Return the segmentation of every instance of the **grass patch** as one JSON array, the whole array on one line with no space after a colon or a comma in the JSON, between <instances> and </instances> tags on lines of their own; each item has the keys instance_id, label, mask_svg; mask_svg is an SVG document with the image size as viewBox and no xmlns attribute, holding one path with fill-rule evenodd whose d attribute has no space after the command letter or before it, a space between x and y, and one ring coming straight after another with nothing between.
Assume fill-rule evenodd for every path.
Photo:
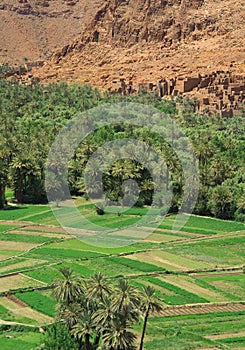
<instances>
[{"instance_id":1,"label":"grass patch","mask_svg":"<svg viewBox=\"0 0 245 350\"><path fill-rule=\"evenodd\" d=\"M3 241L9 241L22 242L35 243L40 244L48 242L59 241L59 238L53 237L37 236L33 235L17 234L12 233L8 234L4 233L6 234L0 234L0 240Z\"/></svg>"},{"instance_id":2,"label":"grass patch","mask_svg":"<svg viewBox=\"0 0 245 350\"><path fill-rule=\"evenodd\" d=\"M24 274L30 277L48 284L50 284L54 283L55 280L61 277L61 275L57 269L50 267L45 268L45 267L42 269L40 269L27 272Z\"/></svg>"},{"instance_id":3,"label":"grass patch","mask_svg":"<svg viewBox=\"0 0 245 350\"><path fill-rule=\"evenodd\" d=\"M152 249L153 248L157 246L158 245L153 243L147 242L142 242L134 244L128 246L112 248L106 248L93 246L76 239L72 240L64 241L63 242L57 243L47 246L48 247L54 249L61 249L59 248L71 249L96 252L108 254L117 254L135 252L142 250Z\"/></svg>"},{"instance_id":4,"label":"grass patch","mask_svg":"<svg viewBox=\"0 0 245 350\"><path fill-rule=\"evenodd\" d=\"M154 277L142 277L142 279L151 283L155 285L156 286L161 287L175 293L175 295L163 295L163 301L168 304L171 305L191 304L192 303L201 303L208 302L207 300L195 294L189 292L176 286Z\"/></svg>"},{"instance_id":5,"label":"grass patch","mask_svg":"<svg viewBox=\"0 0 245 350\"><path fill-rule=\"evenodd\" d=\"M4 224L6 225L0 225L0 233L6 232L6 231L15 229L18 227L13 225L8 225Z\"/></svg>"},{"instance_id":6,"label":"grass patch","mask_svg":"<svg viewBox=\"0 0 245 350\"><path fill-rule=\"evenodd\" d=\"M26 256L31 257L41 257L47 259L51 259L53 260L62 258L73 259L89 259L104 256L105 254L87 251L74 250L70 249L53 249L44 247L40 247L28 253Z\"/></svg>"},{"instance_id":7,"label":"grass patch","mask_svg":"<svg viewBox=\"0 0 245 350\"><path fill-rule=\"evenodd\" d=\"M52 299L50 298L38 291L34 291L32 292L20 293L16 293L16 296L21 300L34 309L40 312L49 316L54 317L55 315L55 308L56 302Z\"/></svg>"},{"instance_id":8,"label":"grass patch","mask_svg":"<svg viewBox=\"0 0 245 350\"><path fill-rule=\"evenodd\" d=\"M128 258L114 257L110 258L108 258L108 262L110 262L111 261L116 263L117 264L125 266L137 271L148 273L161 271L162 272L166 271L166 269L159 267L155 265L135 260L132 260Z\"/></svg>"}]
</instances>

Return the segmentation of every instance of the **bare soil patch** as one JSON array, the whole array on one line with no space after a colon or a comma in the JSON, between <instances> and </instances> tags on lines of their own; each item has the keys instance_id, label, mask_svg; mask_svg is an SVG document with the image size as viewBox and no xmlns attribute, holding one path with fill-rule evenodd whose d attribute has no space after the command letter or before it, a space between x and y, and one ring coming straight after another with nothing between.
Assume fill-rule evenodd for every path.
<instances>
[{"instance_id":1,"label":"bare soil patch","mask_svg":"<svg viewBox=\"0 0 245 350\"><path fill-rule=\"evenodd\" d=\"M10 276L1 278L0 281L0 292L4 292L10 290L10 289L14 289L30 287L40 286L43 284L40 282L38 282L23 275L17 274L19 275Z\"/></svg>"},{"instance_id":2,"label":"bare soil patch","mask_svg":"<svg viewBox=\"0 0 245 350\"><path fill-rule=\"evenodd\" d=\"M25 251L33 248L37 246L39 244L24 242L6 241L0 241L0 250L21 251Z\"/></svg>"},{"instance_id":3,"label":"bare soil patch","mask_svg":"<svg viewBox=\"0 0 245 350\"><path fill-rule=\"evenodd\" d=\"M212 335L206 335L205 338L212 340L216 340L228 338L232 338L241 337L245 336L245 331L241 332L234 333L236 332L227 333Z\"/></svg>"},{"instance_id":4,"label":"bare soil patch","mask_svg":"<svg viewBox=\"0 0 245 350\"><path fill-rule=\"evenodd\" d=\"M41 324L47 324L52 322L54 320L49 316L45 315L35 310L28 306L23 306L16 302L12 300L10 300L6 297L2 298L0 298L0 304L9 310L15 315L19 317L26 317L34 320Z\"/></svg>"}]
</instances>

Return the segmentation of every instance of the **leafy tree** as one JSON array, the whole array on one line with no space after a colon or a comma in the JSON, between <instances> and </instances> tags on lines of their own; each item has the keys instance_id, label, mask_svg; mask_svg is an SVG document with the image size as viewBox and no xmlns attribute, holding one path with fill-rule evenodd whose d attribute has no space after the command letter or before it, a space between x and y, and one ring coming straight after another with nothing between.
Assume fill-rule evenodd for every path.
<instances>
[{"instance_id":1,"label":"leafy tree","mask_svg":"<svg viewBox=\"0 0 245 350\"><path fill-rule=\"evenodd\" d=\"M47 327L42 345L39 346L37 350L79 350L78 345L76 341L71 337L71 335L66 326L65 326L60 323L56 323L52 325Z\"/></svg>"}]
</instances>

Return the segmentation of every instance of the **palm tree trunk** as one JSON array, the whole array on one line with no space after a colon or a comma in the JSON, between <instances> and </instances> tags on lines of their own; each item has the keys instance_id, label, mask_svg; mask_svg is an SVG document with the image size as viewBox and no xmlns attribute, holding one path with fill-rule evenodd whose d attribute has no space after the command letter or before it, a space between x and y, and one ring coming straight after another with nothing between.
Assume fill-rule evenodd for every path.
<instances>
[{"instance_id":1,"label":"palm tree trunk","mask_svg":"<svg viewBox=\"0 0 245 350\"><path fill-rule=\"evenodd\" d=\"M85 350L90 350L90 336L87 332L87 334L85 334Z\"/></svg>"},{"instance_id":2,"label":"palm tree trunk","mask_svg":"<svg viewBox=\"0 0 245 350\"><path fill-rule=\"evenodd\" d=\"M145 315L143 327L142 332L141 340L139 350L143 350L144 337L145 337L146 328L149 315L149 308L148 308L146 313Z\"/></svg>"},{"instance_id":3,"label":"palm tree trunk","mask_svg":"<svg viewBox=\"0 0 245 350\"><path fill-rule=\"evenodd\" d=\"M0 209L3 209L5 205L5 186L0 183Z\"/></svg>"},{"instance_id":4,"label":"palm tree trunk","mask_svg":"<svg viewBox=\"0 0 245 350\"><path fill-rule=\"evenodd\" d=\"M100 339L101 335L101 332L98 332L95 339L94 344L95 348L96 346L96 349L99 344Z\"/></svg>"}]
</instances>

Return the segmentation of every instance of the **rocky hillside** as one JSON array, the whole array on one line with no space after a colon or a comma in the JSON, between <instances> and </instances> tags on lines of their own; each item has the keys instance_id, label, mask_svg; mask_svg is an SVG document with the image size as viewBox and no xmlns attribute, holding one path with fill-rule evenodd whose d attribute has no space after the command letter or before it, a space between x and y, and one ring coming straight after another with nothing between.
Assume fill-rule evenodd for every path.
<instances>
[{"instance_id":1,"label":"rocky hillside","mask_svg":"<svg viewBox=\"0 0 245 350\"><path fill-rule=\"evenodd\" d=\"M16 64L18 65L28 60L31 61L43 60L50 56L54 50L62 47L78 35L82 33L89 21L93 18L94 10L99 8L104 0L93 0L92 2L84 0L1 0L0 5L0 63L8 63L12 65Z\"/></svg>"},{"instance_id":2,"label":"rocky hillside","mask_svg":"<svg viewBox=\"0 0 245 350\"><path fill-rule=\"evenodd\" d=\"M121 92L125 94L134 92L140 89L157 90L160 95L192 94L200 99L200 109L220 110L225 115L232 115L234 111L239 110L244 97L244 83L245 63L244 58L245 6L243 0L174 0L105 0L100 3L93 0L89 2L77 1L63 1L59 9L60 13L64 11L62 16L71 22L71 11L78 7L84 10L84 3L89 3L88 15L94 12L92 17L87 15L80 30L81 34L58 50L51 57L33 70L26 79L35 77L43 82L65 80L69 82L74 81L92 84L106 90ZM73 36L75 32L66 27L63 32ZM50 10L59 1L48 1ZM40 1L26 1L25 3L40 3ZM44 7L45 11L49 8Z\"/></svg>"}]
</instances>

